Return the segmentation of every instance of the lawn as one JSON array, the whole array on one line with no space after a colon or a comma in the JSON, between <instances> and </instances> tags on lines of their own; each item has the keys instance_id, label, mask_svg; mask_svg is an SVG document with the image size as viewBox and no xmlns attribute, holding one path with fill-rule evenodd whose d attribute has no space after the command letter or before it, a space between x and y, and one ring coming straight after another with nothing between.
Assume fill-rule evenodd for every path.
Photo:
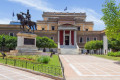
<instances>
[{"instance_id":1,"label":"lawn","mask_svg":"<svg viewBox=\"0 0 120 80\"><path fill-rule=\"evenodd\" d=\"M104 58L112 60L120 61L120 57L116 57L105 55L98 55L94 54L94 56Z\"/></svg>"},{"instance_id":2,"label":"lawn","mask_svg":"<svg viewBox=\"0 0 120 80\"><path fill-rule=\"evenodd\" d=\"M38 63L36 60L37 57L40 57L37 55L26 55L22 56L7 56L7 61L6 58L4 59L3 60L1 56L0 59L0 63L2 63L14 66L25 68L37 71L44 73L50 74L56 76L62 77L62 71L59 59L59 56L58 55L54 55L51 57L49 62L45 64L46 63Z\"/></svg>"}]
</instances>

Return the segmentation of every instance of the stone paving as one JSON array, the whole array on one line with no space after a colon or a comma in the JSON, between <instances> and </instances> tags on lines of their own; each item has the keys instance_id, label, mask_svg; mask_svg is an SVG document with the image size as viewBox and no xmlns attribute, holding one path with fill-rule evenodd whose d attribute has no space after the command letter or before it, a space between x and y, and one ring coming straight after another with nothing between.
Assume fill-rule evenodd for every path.
<instances>
[{"instance_id":1,"label":"stone paving","mask_svg":"<svg viewBox=\"0 0 120 80\"><path fill-rule=\"evenodd\" d=\"M28 72L16 69L2 65L0 65L0 80L53 80L49 78L48 78L38 75L33 74Z\"/></svg>"},{"instance_id":2,"label":"stone paving","mask_svg":"<svg viewBox=\"0 0 120 80\"><path fill-rule=\"evenodd\" d=\"M60 55L60 58L62 62L64 67L64 71L66 80L120 80L120 64L119 62L106 59L100 58L94 56L86 55Z\"/></svg>"}]
</instances>

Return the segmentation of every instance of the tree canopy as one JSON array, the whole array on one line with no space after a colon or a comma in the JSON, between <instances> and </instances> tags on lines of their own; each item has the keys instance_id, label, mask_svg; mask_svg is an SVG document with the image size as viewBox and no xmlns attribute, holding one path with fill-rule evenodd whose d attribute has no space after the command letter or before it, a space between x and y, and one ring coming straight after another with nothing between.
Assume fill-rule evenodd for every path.
<instances>
[{"instance_id":1,"label":"tree canopy","mask_svg":"<svg viewBox=\"0 0 120 80\"><path fill-rule=\"evenodd\" d=\"M119 40L120 38L120 5L117 5L115 0L106 0L104 4L103 3L103 7L102 11L104 15L103 16L101 19L103 20L106 26L105 33L107 35L108 39L112 39L113 38L117 40Z\"/></svg>"},{"instance_id":2,"label":"tree canopy","mask_svg":"<svg viewBox=\"0 0 120 80\"><path fill-rule=\"evenodd\" d=\"M0 48L2 45L3 36L5 39L5 47L9 49L15 49L17 45L17 37L15 37L7 35L0 35Z\"/></svg>"},{"instance_id":3,"label":"tree canopy","mask_svg":"<svg viewBox=\"0 0 120 80\"><path fill-rule=\"evenodd\" d=\"M120 40L112 39L108 41L108 45L110 46L107 46L115 51L120 51Z\"/></svg>"},{"instance_id":4,"label":"tree canopy","mask_svg":"<svg viewBox=\"0 0 120 80\"><path fill-rule=\"evenodd\" d=\"M95 50L99 49L103 47L103 41L95 40L97 41L90 41L85 44L85 49L90 50Z\"/></svg>"},{"instance_id":5,"label":"tree canopy","mask_svg":"<svg viewBox=\"0 0 120 80\"><path fill-rule=\"evenodd\" d=\"M38 44L36 44L38 48L56 48L57 46L57 44L51 39L45 36L46 37L37 37L36 43Z\"/></svg>"}]
</instances>

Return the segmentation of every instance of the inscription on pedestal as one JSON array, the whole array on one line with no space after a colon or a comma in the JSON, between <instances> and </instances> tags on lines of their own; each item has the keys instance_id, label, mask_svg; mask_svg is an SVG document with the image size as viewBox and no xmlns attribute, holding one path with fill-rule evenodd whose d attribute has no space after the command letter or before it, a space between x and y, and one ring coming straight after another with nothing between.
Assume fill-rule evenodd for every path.
<instances>
[{"instance_id":1,"label":"inscription on pedestal","mask_svg":"<svg viewBox=\"0 0 120 80\"><path fill-rule=\"evenodd\" d=\"M24 38L24 45L35 45L35 39Z\"/></svg>"}]
</instances>

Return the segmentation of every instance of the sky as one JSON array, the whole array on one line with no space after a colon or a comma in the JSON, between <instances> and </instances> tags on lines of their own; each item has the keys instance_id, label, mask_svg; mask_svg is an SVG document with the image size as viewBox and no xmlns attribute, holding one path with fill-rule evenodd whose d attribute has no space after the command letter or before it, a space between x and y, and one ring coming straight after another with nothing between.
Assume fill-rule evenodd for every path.
<instances>
[{"instance_id":1,"label":"sky","mask_svg":"<svg viewBox=\"0 0 120 80\"><path fill-rule=\"evenodd\" d=\"M11 20L17 21L17 19L16 14L21 12L25 12L26 13L28 8L30 11L30 13L32 17L32 21L43 20L42 16L43 12L74 12L76 13L85 12L87 16L86 19L86 21L92 21L94 22L94 26L93 29L98 31L100 30L104 30L105 28L104 22L101 19L101 18L103 15L101 9L102 11L102 4L106 1L104 0L0 0L0 24L9 24ZM13 19L12 15L14 11L15 16ZM120 4L120 0L116 0L118 4L119 2ZM64 10L67 6L67 11L64 11Z\"/></svg>"}]
</instances>

